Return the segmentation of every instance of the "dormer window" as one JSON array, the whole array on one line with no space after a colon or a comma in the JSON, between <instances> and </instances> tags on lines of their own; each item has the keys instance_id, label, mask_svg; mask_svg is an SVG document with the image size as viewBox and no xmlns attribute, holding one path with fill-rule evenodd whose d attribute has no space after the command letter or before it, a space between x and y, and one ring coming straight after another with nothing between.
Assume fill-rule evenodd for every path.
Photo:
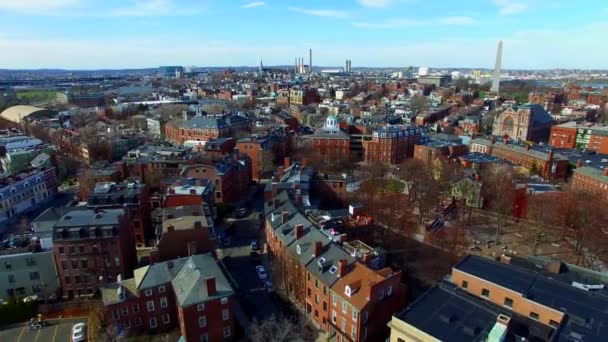
<instances>
[{"instance_id":1,"label":"dormer window","mask_svg":"<svg viewBox=\"0 0 608 342\"><path fill-rule=\"evenodd\" d=\"M335 274L337 271L337 267L334 265L333 264L329 270L330 274Z\"/></svg>"},{"instance_id":2,"label":"dormer window","mask_svg":"<svg viewBox=\"0 0 608 342\"><path fill-rule=\"evenodd\" d=\"M321 257L318 261L318 265L321 267L323 267L324 263L325 265L326 259L323 257Z\"/></svg>"},{"instance_id":3,"label":"dormer window","mask_svg":"<svg viewBox=\"0 0 608 342\"><path fill-rule=\"evenodd\" d=\"M345 295L349 297L351 297L352 293L352 288L351 290L350 286L346 285L345 288Z\"/></svg>"},{"instance_id":4,"label":"dormer window","mask_svg":"<svg viewBox=\"0 0 608 342\"><path fill-rule=\"evenodd\" d=\"M296 247L297 254L300 255L302 251L301 247L302 246L298 244Z\"/></svg>"}]
</instances>

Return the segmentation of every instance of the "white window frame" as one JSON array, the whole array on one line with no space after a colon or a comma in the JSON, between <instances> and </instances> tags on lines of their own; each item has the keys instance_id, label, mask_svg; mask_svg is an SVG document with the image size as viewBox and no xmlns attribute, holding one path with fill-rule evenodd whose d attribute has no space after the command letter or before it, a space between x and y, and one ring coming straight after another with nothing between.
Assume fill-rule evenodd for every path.
<instances>
[{"instance_id":1,"label":"white window frame","mask_svg":"<svg viewBox=\"0 0 608 342\"><path fill-rule=\"evenodd\" d=\"M227 326L223 328L223 336L226 338L231 336L231 330L230 326Z\"/></svg>"},{"instance_id":2,"label":"white window frame","mask_svg":"<svg viewBox=\"0 0 608 342\"><path fill-rule=\"evenodd\" d=\"M161 293L165 293L166 289L164 285L159 287L158 288L158 292Z\"/></svg>"},{"instance_id":3,"label":"white window frame","mask_svg":"<svg viewBox=\"0 0 608 342\"><path fill-rule=\"evenodd\" d=\"M208 325L207 324L206 316L204 315L198 317L199 328L204 328Z\"/></svg>"},{"instance_id":4,"label":"white window frame","mask_svg":"<svg viewBox=\"0 0 608 342\"><path fill-rule=\"evenodd\" d=\"M148 297L152 296L153 291L151 290L153 289L146 289L145 292L145 296Z\"/></svg>"},{"instance_id":5,"label":"white window frame","mask_svg":"<svg viewBox=\"0 0 608 342\"><path fill-rule=\"evenodd\" d=\"M205 305L201 303L202 304L197 304L197 311L200 312L205 310Z\"/></svg>"},{"instance_id":6,"label":"white window frame","mask_svg":"<svg viewBox=\"0 0 608 342\"><path fill-rule=\"evenodd\" d=\"M167 312L167 314L163 315L163 323L165 324L169 324L170 322L170 316Z\"/></svg>"},{"instance_id":7,"label":"white window frame","mask_svg":"<svg viewBox=\"0 0 608 342\"><path fill-rule=\"evenodd\" d=\"M348 311L348 303L344 300L342 303L342 313L346 314Z\"/></svg>"},{"instance_id":8,"label":"white window frame","mask_svg":"<svg viewBox=\"0 0 608 342\"><path fill-rule=\"evenodd\" d=\"M227 320L230 318L230 314L229 309L223 309L222 312L222 320L226 321Z\"/></svg>"},{"instance_id":9,"label":"white window frame","mask_svg":"<svg viewBox=\"0 0 608 342\"><path fill-rule=\"evenodd\" d=\"M151 301L147 301L146 305L147 307L147 311L149 312L153 312L155 309L154 300L149 300Z\"/></svg>"},{"instance_id":10,"label":"white window frame","mask_svg":"<svg viewBox=\"0 0 608 342\"><path fill-rule=\"evenodd\" d=\"M336 324L337 320L337 312L334 310L332 310L332 323Z\"/></svg>"},{"instance_id":11,"label":"white window frame","mask_svg":"<svg viewBox=\"0 0 608 342\"><path fill-rule=\"evenodd\" d=\"M358 311L353 309L352 312L352 320L356 322L357 321L359 316L359 312Z\"/></svg>"},{"instance_id":12,"label":"white window frame","mask_svg":"<svg viewBox=\"0 0 608 342\"><path fill-rule=\"evenodd\" d=\"M228 297L222 297L220 301L222 302L220 303L224 305L228 303Z\"/></svg>"},{"instance_id":13,"label":"white window frame","mask_svg":"<svg viewBox=\"0 0 608 342\"><path fill-rule=\"evenodd\" d=\"M336 294L332 294L332 304L333 306L337 306L337 298Z\"/></svg>"},{"instance_id":14,"label":"white window frame","mask_svg":"<svg viewBox=\"0 0 608 342\"><path fill-rule=\"evenodd\" d=\"M161 297L160 300L160 306L161 308L165 308L168 307L168 302L167 297Z\"/></svg>"},{"instance_id":15,"label":"white window frame","mask_svg":"<svg viewBox=\"0 0 608 342\"><path fill-rule=\"evenodd\" d=\"M157 327L157 322L156 317L151 317L149 320L149 325L151 329L153 329Z\"/></svg>"},{"instance_id":16,"label":"white window frame","mask_svg":"<svg viewBox=\"0 0 608 342\"><path fill-rule=\"evenodd\" d=\"M125 320L127 321L124 321L123 326L126 330L127 329L131 328L131 324L130 320Z\"/></svg>"},{"instance_id":17,"label":"white window frame","mask_svg":"<svg viewBox=\"0 0 608 342\"><path fill-rule=\"evenodd\" d=\"M350 337L351 335L352 340L356 340L357 334L357 329L355 325L352 325L351 328L351 332Z\"/></svg>"}]
</instances>

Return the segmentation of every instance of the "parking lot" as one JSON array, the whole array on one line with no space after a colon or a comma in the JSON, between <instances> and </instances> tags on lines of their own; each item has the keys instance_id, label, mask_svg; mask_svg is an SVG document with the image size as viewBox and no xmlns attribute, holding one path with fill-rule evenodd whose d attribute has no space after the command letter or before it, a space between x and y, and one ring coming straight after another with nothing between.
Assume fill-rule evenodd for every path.
<instances>
[{"instance_id":1,"label":"parking lot","mask_svg":"<svg viewBox=\"0 0 608 342\"><path fill-rule=\"evenodd\" d=\"M31 342L69 342L71 337L71 329L74 324L80 322L86 322L87 318L61 319L57 319L47 320L47 326L40 329L29 331L25 324L15 325L11 327L0 331L0 341Z\"/></svg>"}]
</instances>

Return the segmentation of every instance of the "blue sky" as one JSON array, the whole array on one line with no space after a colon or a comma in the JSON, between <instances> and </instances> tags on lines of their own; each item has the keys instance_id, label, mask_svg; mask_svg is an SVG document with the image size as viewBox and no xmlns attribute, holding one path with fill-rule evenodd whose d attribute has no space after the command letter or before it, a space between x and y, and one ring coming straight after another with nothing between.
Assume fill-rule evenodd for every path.
<instances>
[{"instance_id":1,"label":"blue sky","mask_svg":"<svg viewBox=\"0 0 608 342\"><path fill-rule=\"evenodd\" d=\"M349 57L354 66L371 66L492 67L498 39L504 40L503 67L508 68L608 68L608 0L298 0L0 0L0 68L106 68L151 67L170 64L203 66L256 65L261 57L265 65L292 64L296 56L307 58L309 48L313 49L313 65L340 66Z\"/></svg>"}]
</instances>

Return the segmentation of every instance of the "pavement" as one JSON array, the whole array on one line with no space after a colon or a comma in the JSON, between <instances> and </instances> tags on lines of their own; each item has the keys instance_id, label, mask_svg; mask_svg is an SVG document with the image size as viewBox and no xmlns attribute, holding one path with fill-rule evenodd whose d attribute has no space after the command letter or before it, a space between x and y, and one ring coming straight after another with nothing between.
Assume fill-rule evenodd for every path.
<instances>
[{"instance_id":1,"label":"pavement","mask_svg":"<svg viewBox=\"0 0 608 342\"><path fill-rule=\"evenodd\" d=\"M46 320L47 326L37 330L30 331L25 325L25 323L11 326L0 331L0 341L29 342L67 342L71 340L71 330L74 323L85 322L89 319L86 317L81 318L57 319Z\"/></svg>"}]
</instances>

